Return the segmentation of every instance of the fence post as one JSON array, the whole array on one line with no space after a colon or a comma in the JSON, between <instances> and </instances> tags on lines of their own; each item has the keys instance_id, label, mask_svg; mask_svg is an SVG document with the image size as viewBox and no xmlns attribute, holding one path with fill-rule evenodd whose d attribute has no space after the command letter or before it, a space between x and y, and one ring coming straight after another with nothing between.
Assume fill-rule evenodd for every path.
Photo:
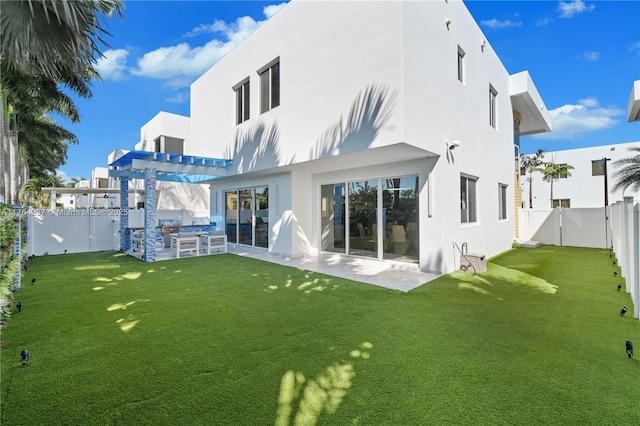
<instances>
[{"instance_id":1,"label":"fence post","mask_svg":"<svg viewBox=\"0 0 640 426\"><path fill-rule=\"evenodd\" d=\"M626 213L629 219L628 236L629 240L628 249L628 258L630 263L628 268L629 276L627 279L627 287L630 281L633 289L632 298L634 305L634 318L640 319L640 202L633 203L629 199L628 209Z\"/></svg>"}]
</instances>

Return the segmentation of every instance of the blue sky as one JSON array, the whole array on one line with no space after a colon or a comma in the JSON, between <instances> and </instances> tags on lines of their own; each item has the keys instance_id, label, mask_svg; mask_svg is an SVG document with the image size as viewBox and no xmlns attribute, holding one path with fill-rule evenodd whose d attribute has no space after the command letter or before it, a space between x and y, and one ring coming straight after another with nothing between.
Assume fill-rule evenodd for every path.
<instances>
[{"instance_id":1,"label":"blue sky","mask_svg":"<svg viewBox=\"0 0 640 426\"><path fill-rule=\"evenodd\" d=\"M640 79L640 2L636 0L610 1L569 0L565 1L491 1L469 0L465 3L510 74L528 70L554 120L554 133L522 138L522 151L527 154L540 148L549 151L608 144L640 141L640 123L627 123L626 110L633 82ZM81 116L81 124L72 124L59 119L59 123L76 134L81 142L69 147L67 163L57 172L67 179L91 176L92 168L106 165L108 154L116 148L132 149L139 140L139 128L161 111L189 116L189 85L284 4L279 1L126 1L122 20L107 20L111 37L106 39L110 46L97 66L104 80L93 85L93 99L76 99Z\"/></svg>"}]
</instances>

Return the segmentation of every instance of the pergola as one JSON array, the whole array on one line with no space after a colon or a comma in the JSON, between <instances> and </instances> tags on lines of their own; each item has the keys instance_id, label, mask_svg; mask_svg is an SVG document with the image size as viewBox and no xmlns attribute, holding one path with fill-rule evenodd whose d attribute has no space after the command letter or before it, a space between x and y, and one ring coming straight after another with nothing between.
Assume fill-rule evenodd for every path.
<instances>
[{"instance_id":1,"label":"pergola","mask_svg":"<svg viewBox=\"0 0 640 426\"><path fill-rule=\"evenodd\" d=\"M227 175L227 168L233 160L211 158L178 154L174 154L133 150L124 153L109 164L109 177L120 177L120 203L121 209L128 209L129 179L144 179L145 208L144 233L144 262L154 262L156 257L156 247L155 243L156 231L156 181L167 181L185 183L200 183ZM131 242L129 237L128 216L122 215L120 223L120 238L121 250L129 251Z\"/></svg>"}]
</instances>

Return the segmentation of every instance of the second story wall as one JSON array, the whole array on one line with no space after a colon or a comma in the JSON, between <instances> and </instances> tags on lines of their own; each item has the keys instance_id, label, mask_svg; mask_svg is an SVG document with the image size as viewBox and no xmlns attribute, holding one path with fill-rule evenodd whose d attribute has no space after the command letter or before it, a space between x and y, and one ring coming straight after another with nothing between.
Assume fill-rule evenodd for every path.
<instances>
[{"instance_id":1,"label":"second story wall","mask_svg":"<svg viewBox=\"0 0 640 426\"><path fill-rule=\"evenodd\" d=\"M402 140L401 110L402 58L401 44L402 6L401 2L335 2L293 1L284 7L191 86L192 150L206 156L233 158L238 172L268 168L366 149L370 147L396 143ZM261 113L261 85L259 72L275 60L279 61L280 89L279 106ZM249 80L249 118L237 125L235 88Z\"/></svg>"}]
</instances>

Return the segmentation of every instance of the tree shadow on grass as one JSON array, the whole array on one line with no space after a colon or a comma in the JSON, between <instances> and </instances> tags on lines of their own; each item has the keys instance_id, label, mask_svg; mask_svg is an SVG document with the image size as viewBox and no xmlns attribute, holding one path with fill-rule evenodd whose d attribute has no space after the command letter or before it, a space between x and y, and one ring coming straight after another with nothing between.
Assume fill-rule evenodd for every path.
<instances>
[{"instance_id":1,"label":"tree shadow on grass","mask_svg":"<svg viewBox=\"0 0 640 426\"><path fill-rule=\"evenodd\" d=\"M338 360L326 368L314 378L309 380L305 377L303 372L290 370L285 373L281 380L275 424L277 426L284 426L293 425L298 426L315 425L323 413L330 415L335 413L352 387L356 375L354 361L368 359L373 345L369 342L363 342L355 349L351 351L349 360Z\"/></svg>"},{"instance_id":2,"label":"tree shadow on grass","mask_svg":"<svg viewBox=\"0 0 640 426\"><path fill-rule=\"evenodd\" d=\"M338 284L332 283L332 279L325 276L318 276L316 273L304 270L298 270L306 273L302 278L291 275L288 275L284 283L280 285L272 284L266 285L264 292L269 293L273 293L277 291L290 290L295 290L300 291L306 294L310 294L314 292L331 291L341 288Z\"/></svg>"}]
</instances>

